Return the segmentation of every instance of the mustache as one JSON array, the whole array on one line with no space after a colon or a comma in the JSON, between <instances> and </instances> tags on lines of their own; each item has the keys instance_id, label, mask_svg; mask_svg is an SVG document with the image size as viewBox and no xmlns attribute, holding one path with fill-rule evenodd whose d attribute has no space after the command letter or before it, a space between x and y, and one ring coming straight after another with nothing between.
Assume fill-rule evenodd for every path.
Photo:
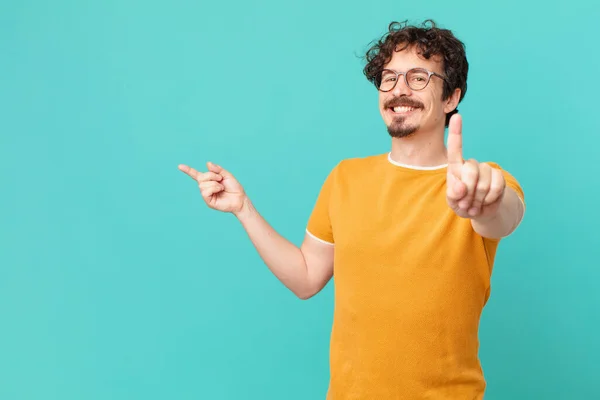
<instances>
[{"instance_id":1,"label":"mustache","mask_svg":"<svg viewBox=\"0 0 600 400\"><path fill-rule=\"evenodd\" d=\"M390 108L406 106L408 107L423 108L423 104L415 100L407 98L401 98L403 97L399 98L393 98L389 100L384 104L385 108Z\"/></svg>"}]
</instances>

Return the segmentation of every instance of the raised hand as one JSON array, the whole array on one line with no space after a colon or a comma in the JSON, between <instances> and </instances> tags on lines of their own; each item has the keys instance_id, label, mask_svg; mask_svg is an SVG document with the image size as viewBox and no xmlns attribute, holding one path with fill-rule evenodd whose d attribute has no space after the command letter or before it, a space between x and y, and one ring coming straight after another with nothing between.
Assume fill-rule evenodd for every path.
<instances>
[{"instance_id":1,"label":"raised hand","mask_svg":"<svg viewBox=\"0 0 600 400\"><path fill-rule=\"evenodd\" d=\"M501 201L504 195L506 184L503 176L500 170L485 163L480 163L472 159L464 161L462 151L462 120L460 114L454 114L450 120L448 130L448 139L447 143L448 153L447 184L447 200L448 204L456 214L463 218L484 219L492 217L497 213Z\"/></svg>"},{"instance_id":2,"label":"raised hand","mask_svg":"<svg viewBox=\"0 0 600 400\"><path fill-rule=\"evenodd\" d=\"M214 163L208 162L207 165L208 171L204 172L200 172L186 165L179 165L179 170L185 173L197 182L202 196L207 205L211 208L219 211L236 213L242 210L245 203L246 197L245 191L239 182L235 179L231 173Z\"/></svg>"}]
</instances>

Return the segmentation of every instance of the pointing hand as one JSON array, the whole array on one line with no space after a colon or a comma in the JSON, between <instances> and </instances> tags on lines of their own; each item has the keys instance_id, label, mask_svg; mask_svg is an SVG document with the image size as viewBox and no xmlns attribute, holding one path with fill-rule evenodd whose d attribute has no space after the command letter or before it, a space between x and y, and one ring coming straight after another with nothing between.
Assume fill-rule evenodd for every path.
<instances>
[{"instance_id":1,"label":"pointing hand","mask_svg":"<svg viewBox=\"0 0 600 400\"><path fill-rule=\"evenodd\" d=\"M208 162L207 165L208 171L204 172L200 172L186 165L179 165L179 169L195 180L199 186L201 194L204 200L209 207L218 211L235 213L240 211L244 205L246 197L244 190L240 184L231 173L214 163Z\"/></svg>"},{"instance_id":2,"label":"pointing hand","mask_svg":"<svg viewBox=\"0 0 600 400\"><path fill-rule=\"evenodd\" d=\"M502 172L486 163L480 163L472 159L464 161L462 153L462 120L460 114L454 114L449 121L448 134L447 202L451 209L459 216L465 218L479 218L484 219L494 216L498 210L501 201L503 197L506 185Z\"/></svg>"}]
</instances>

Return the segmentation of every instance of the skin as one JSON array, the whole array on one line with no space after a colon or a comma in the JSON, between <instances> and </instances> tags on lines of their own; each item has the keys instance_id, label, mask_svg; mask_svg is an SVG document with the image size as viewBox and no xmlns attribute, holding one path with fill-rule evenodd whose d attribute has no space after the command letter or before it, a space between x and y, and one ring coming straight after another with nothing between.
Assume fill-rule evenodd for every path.
<instances>
[{"instance_id":1,"label":"skin","mask_svg":"<svg viewBox=\"0 0 600 400\"><path fill-rule=\"evenodd\" d=\"M210 208L235 215L241 223L259 254L267 266L278 279L300 299L308 299L320 291L333 276L333 260L334 254L332 245L321 242L306 234L302 244L299 248L276 232L260 214L252 204L241 185L230 172L213 163L207 162L207 172L200 172L186 165L180 165L179 169L197 182L203 199Z\"/></svg>"},{"instance_id":2,"label":"skin","mask_svg":"<svg viewBox=\"0 0 600 400\"><path fill-rule=\"evenodd\" d=\"M392 137L391 149L392 157L396 162L417 166L433 166L447 163L447 154L444 142L444 126L446 115L457 107L461 93L460 89L456 89L448 99L443 100L443 80L436 76L432 76L428 85L423 89L418 91L412 90L406 85L403 78L399 80L393 90L389 92L379 92L378 104L382 119L389 131L391 127L396 129L401 128L405 129L412 128L415 132L409 136L401 137ZM395 53L385 68L401 72L417 67L422 68L444 75L441 59L437 57L428 60L420 56L415 48L411 47ZM419 105L419 108L408 113L396 113L392 110L391 105ZM398 118L404 119L403 123L395 122Z\"/></svg>"},{"instance_id":3,"label":"skin","mask_svg":"<svg viewBox=\"0 0 600 400\"><path fill-rule=\"evenodd\" d=\"M444 145L445 114L455 110L460 98L460 89L456 89L447 99L442 99L443 80L433 76L427 87L419 91L411 90L401 78L392 91L385 93L379 92L379 108L383 121L391 134L391 157L397 162L417 166L435 166L447 163L447 204L459 217L469 218L475 231L484 237L500 238L512 233L523 216L523 204L512 189L508 188L500 171L485 163L480 163L472 159L464 161L462 151L462 117L456 113L452 118L448 130L448 146ZM308 299L320 291L333 276L334 246L306 234L299 248L274 230L255 208L241 185L229 171L209 161L205 172L201 172L187 165L179 165L179 169L197 182L204 202L212 209L233 214L241 223L265 264L280 281L301 299ZM443 66L440 58L423 59L413 47L395 53L385 68L404 71L414 67L425 68L443 75ZM418 106L414 111L398 113L389 108L395 105L407 105Z\"/></svg>"},{"instance_id":4,"label":"skin","mask_svg":"<svg viewBox=\"0 0 600 400\"><path fill-rule=\"evenodd\" d=\"M388 92L379 92L379 111L389 131L395 132L412 131L412 134L392 136L391 158L400 163L424 167L436 166L448 163L447 176L447 204L459 217L471 219L472 225L476 232L485 237L498 239L506 236L514 230L522 218L524 209L523 204L514 190L506 187L506 183L501 171L485 163L481 163L474 159L464 160L462 152L462 117L455 113L449 121L447 148L444 142L444 135L446 114L456 109L462 92L457 87L447 99L443 99L443 80L436 76L432 76L427 86L421 90L413 90L407 86L403 78L398 80L393 90ZM395 53L390 61L384 68L402 72L416 67L423 68L444 76L443 61L438 56L426 60L413 46ZM393 106L415 106L414 110L406 112L394 112Z\"/></svg>"}]
</instances>

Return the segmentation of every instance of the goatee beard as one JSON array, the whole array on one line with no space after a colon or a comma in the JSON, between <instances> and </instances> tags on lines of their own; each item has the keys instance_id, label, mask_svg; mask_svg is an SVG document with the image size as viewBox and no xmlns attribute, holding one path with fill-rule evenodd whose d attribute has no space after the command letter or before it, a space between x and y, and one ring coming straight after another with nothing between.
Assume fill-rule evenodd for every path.
<instances>
[{"instance_id":1,"label":"goatee beard","mask_svg":"<svg viewBox=\"0 0 600 400\"><path fill-rule=\"evenodd\" d=\"M405 125L405 117L398 117L387 127L387 131L392 138L403 138L408 137L414 134L418 130L418 126L411 126Z\"/></svg>"},{"instance_id":2,"label":"goatee beard","mask_svg":"<svg viewBox=\"0 0 600 400\"><path fill-rule=\"evenodd\" d=\"M406 116L397 116L393 120L387 128L388 132L392 138L404 138L412 135L419 129L419 125L406 125ZM416 100L405 97L401 97L397 98L395 97L388 100L384 105L384 109L392 109L395 107L403 107L401 106L412 107L421 110L425 108L422 103Z\"/></svg>"}]
</instances>

